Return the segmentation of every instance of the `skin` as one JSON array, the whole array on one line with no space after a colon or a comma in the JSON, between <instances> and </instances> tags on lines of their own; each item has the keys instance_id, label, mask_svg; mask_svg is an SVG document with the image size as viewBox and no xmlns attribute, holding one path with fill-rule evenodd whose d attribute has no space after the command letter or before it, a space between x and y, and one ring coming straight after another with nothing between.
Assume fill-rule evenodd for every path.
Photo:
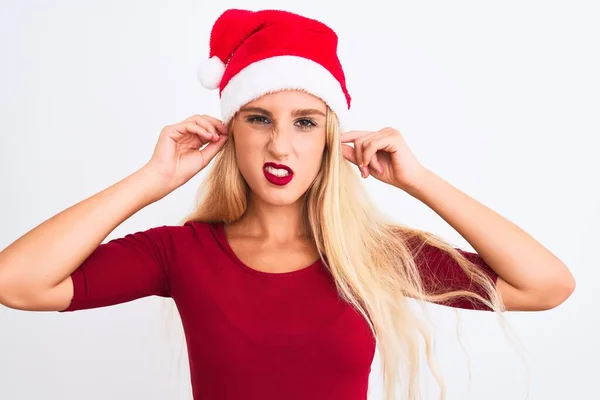
<instances>
[{"instance_id":1,"label":"skin","mask_svg":"<svg viewBox=\"0 0 600 400\"><path fill-rule=\"evenodd\" d=\"M132 215L178 188L207 166L229 138L223 122L208 116L195 115L179 123L163 128L151 159L141 168L117 183L51 217L22 236L0 252L0 303L10 308L34 311L62 310L68 306L73 294L73 287L70 275L115 228ZM249 104L236 117L234 132L240 170L252 189L248 211L239 221L226 227L230 244L240 259L253 268L274 272L285 272L305 267L318 258L315 246L300 235L300 199L318 173L325 143L325 105L316 97L298 91L286 91L264 96ZM432 209L468 241L475 250L498 275L498 290L508 310L534 311L551 309L565 301L575 289L575 280L566 265L547 249L516 225L453 186L422 165L411 151L399 131L393 128L385 128L378 131L352 131L343 133L340 138L344 158L357 166L365 179L371 176L411 195ZM263 164L269 161L287 165L295 171L292 183L278 188L268 183L262 172ZM297 109L313 109L310 114L299 115ZM281 259L286 259L285 271L281 270Z\"/></svg>"},{"instance_id":2,"label":"skin","mask_svg":"<svg viewBox=\"0 0 600 400\"><path fill-rule=\"evenodd\" d=\"M378 131L352 131L341 134L342 150L345 158L356 165L364 178L373 177L406 192L432 209L469 242L475 250L498 275L497 288L508 310L533 311L552 309L565 301L574 291L576 281L565 264L531 236L513 223L453 186L423 166L412 152L399 131L393 128L385 128ZM250 210L245 218L227 229L237 251L251 265L266 265L268 270L278 268L278 259L293 260L292 270L306 264L315 256L302 256L302 240L298 233L300 221L299 199L318 172L325 139L324 116L315 115L317 126L305 132L300 130L299 120L292 111L299 108L313 108L324 111L326 106L311 95L293 90L264 96L248 106L264 109L260 114L266 117L248 122L254 113L242 111L236 121L236 139L240 169L252 189ZM267 161L284 163L293 168L296 174L291 185L281 188L269 184L262 174L262 165ZM311 254L311 245L306 243L306 254ZM291 258L289 249L298 249ZM259 253L254 249L262 242Z\"/></svg>"},{"instance_id":3,"label":"skin","mask_svg":"<svg viewBox=\"0 0 600 400\"><path fill-rule=\"evenodd\" d=\"M161 199L186 182L208 165L228 139L226 128L219 120L205 115L194 115L181 122L162 128L151 159L138 170L103 190L73 205L44 221L20 237L0 252L0 304L15 309L30 311L49 311L64 310L70 303L73 293L72 273L101 243L120 224L143 208Z\"/></svg>"},{"instance_id":4,"label":"skin","mask_svg":"<svg viewBox=\"0 0 600 400\"><path fill-rule=\"evenodd\" d=\"M565 301L575 289L575 280L566 265L547 249L518 226L456 188L422 165L410 149L398 129L385 128L378 131L352 131L341 134L342 150L345 158L356 165L364 178L372 177L406 192L432 209L469 242L475 250L498 275L497 288L508 310L533 311L552 309ZM318 172L325 141L324 116L314 116L318 126L306 131L299 129L300 119L293 114L296 108L309 108L324 111L326 106L313 96L300 92L288 91L264 96L248 106L265 110L260 113L266 117L248 122L255 113L242 111L237 118L235 131L240 169L252 189L251 204L247 215L240 222L228 227L228 232L237 252L251 265L263 265L270 271L280 267L279 259L291 260L293 270L317 257L308 243L301 247L302 239L298 234L300 219L299 199ZM269 184L262 174L262 165L267 161L284 163L293 168L296 174L290 185L282 188ZM301 255L304 247L307 255ZM255 246L261 246L258 253Z\"/></svg>"},{"instance_id":5,"label":"skin","mask_svg":"<svg viewBox=\"0 0 600 400\"><path fill-rule=\"evenodd\" d=\"M394 128L385 128L376 132L364 131L351 131L340 135L345 158L357 165L363 177L371 176L408 193L432 209L468 241L473 248L498 275L497 288L508 310L523 311L547 310L558 306L570 296L575 288L575 280L566 265L546 248L527 233L513 223L450 184L421 164L409 148L401 133ZM346 143L354 143L352 147Z\"/></svg>"},{"instance_id":6,"label":"skin","mask_svg":"<svg viewBox=\"0 0 600 400\"><path fill-rule=\"evenodd\" d=\"M286 272L302 268L313 263L318 257L315 245L301 235L301 199L318 174L325 146L326 106L321 100L307 93L296 91L285 91L266 95L244 106L235 118L234 127L237 160L241 173L251 189L248 209L242 219L225 227L229 243L240 259L253 268L270 272ZM286 186L278 186L269 182L262 173L265 162L283 164L293 169L293 179ZM288 260L285 265L280 264L282 259Z\"/></svg>"}]
</instances>

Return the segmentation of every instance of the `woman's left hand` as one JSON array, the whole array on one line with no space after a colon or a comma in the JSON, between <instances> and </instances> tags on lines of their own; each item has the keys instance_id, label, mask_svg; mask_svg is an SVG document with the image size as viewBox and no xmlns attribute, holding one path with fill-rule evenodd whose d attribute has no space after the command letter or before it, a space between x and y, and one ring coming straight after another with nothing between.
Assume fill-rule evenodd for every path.
<instances>
[{"instance_id":1,"label":"woman's left hand","mask_svg":"<svg viewBox=\"0 0 600 400\"><path fill-rule=\"evenodd\" d=\"M342 144L342 151L345 158L359 167L362 177L366 178L370 175L383 182L405 190L413 189L418 183L426 169L421 165L407 145L400 132L392 128L385 128L375 132L367 131L348 131L340 135L341 143L354 143L354 148L346 144Z\"/></svg>"}]
</instances>

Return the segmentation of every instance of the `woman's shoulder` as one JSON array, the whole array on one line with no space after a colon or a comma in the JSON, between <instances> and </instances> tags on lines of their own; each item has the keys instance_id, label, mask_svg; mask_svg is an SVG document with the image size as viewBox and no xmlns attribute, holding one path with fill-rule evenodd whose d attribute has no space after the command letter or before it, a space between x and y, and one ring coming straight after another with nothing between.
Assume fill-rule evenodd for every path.
<instances>
[{"instance_id":1,"label":"woman's shoulder","mask_svg":"<svg viewBox=\"0 0 600 400\"><path fill-rule=\"evenodd\" d=\"M206 243L215 240L219 223L215 222L191 221L186 221L180 225L170 224L158 225L127 236L129 238L139 238L147 240L166 247L170 247L176 250L180 250L192 245L197 245L200 243Z\"/></svg>"},{"instance_id":2,"label":"woman's shoulder","mask_svg":"<svg viewBox=\"0 0 600 400\"><path fill-rule=\"evenodd\" d=\"M218 228L219 223L217 222L196 221L190 220L178 225L166 225L158 226L152 229L164 231L174 239L183 240L205 240L214 237L214 234Z\"/></svg>"}]
</instances>

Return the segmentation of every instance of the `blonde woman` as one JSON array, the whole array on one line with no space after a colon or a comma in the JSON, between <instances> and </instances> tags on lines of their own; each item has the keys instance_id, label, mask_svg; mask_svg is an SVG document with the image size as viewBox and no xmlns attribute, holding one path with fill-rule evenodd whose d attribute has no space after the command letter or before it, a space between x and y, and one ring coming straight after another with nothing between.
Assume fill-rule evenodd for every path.
<instances>
[{"instance_id":1,"label":"blonde woman","mask_svg":"<svg viewBox=\"0 0 600 400\"><path fill-rule=\"evenodd\" d=\"M173 298L185 329L194 398L215 400L260 399L363 400L367 398L369 374L376 343L380 346L387 399L395 399L397 382L405 399L418 397L419 339L430 340L424 324L409 308L409 298L455 307L500 312L507 310L546 310L560 305L574 291L574 279L563 263L525 232L454 187L420 164L396 129L386 128L373 132L347 131L346 121L351 100L337 53L337 35L323 23L284 11L228 10L217 19L211 34L209 59L199 75L204 87L220 90L222 119L197 115L163 129L149 163L118 183L48 219L0 252L0 303L15 309L71 311L109 306L153 295ZM474 253L455 248L429 233L390 223L372 206L353 167L357 165L363 178L370 176L405 191L433 209L472 245ZM214 160L194 213L178 225L155 227L102 243L109 233L134 213L174 191Z\"/></svg>"}]
</instances>

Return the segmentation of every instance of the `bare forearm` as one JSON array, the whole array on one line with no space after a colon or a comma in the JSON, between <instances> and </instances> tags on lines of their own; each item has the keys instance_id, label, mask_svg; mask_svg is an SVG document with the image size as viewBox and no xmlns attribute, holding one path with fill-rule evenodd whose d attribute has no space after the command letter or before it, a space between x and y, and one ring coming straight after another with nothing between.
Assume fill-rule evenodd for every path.
<instances>
[{"instance_id":1,"label":"bare forearm","mask_svg":"<svg viewBox=\"0 0 600 400\"><path fill-rule=\"evenodd\" d=\"M106 189L70 207L45 221L15 241L0 253L0 303L3 297L15 292L23 293L38 292L52 288L67 278L96 247L121 223L139 210L158 199L156 195L156 184L153 180L150 171L143 168L137 171Z\"/></svg>"},{"instance_id":2,"label":"bare forearm","mask_svg":"<svg viewBox=\"0 0 600 400\"><path fill-rule=\"evenodd\" d=\"M555 296L557 291L569 292L574 284L573 278L567 267L558 258L526 232L505 218L461 191L430 171L425 171L419 185L412 190L411 194L435 211L472 245L475 250L498 275L504 281L522 293Z\"/></svg>"}]
</instances>

